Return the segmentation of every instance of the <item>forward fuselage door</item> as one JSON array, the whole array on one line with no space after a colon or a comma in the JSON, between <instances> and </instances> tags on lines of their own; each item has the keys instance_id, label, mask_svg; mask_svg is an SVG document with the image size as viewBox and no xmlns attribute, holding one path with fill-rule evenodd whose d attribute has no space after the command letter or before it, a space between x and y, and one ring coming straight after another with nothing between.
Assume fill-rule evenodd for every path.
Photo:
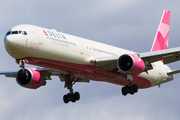
<instances>
[{"instance_id":1,"label":"forward fuselage door","mask_svg":"<svg viewBox=\"0 0 180 120\"><path fill-rule=\"evenodd\" d=\"M82 41L80 40L78 40L79 52L82 56L84 53L84 45Z\"/></svg>"},{"instance_id":2,"label":"forward fuselage door","mask_svg":"<svg viewBox=\"0 0 180 120\"><path fill-rule=\"evenodd\" d=\"M41 45L43 45L43 41L42 32L44 31L41 31L37 30L37 35L38 43Z\"/></svg>"}]
</instances>

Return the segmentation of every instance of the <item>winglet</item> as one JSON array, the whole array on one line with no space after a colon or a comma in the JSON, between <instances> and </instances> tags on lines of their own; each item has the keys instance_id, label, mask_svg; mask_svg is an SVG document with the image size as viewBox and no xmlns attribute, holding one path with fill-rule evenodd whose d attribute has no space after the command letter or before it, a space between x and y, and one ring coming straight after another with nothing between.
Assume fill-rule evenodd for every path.
<instances>
[{"instance_id":1,"label":"winglet","mask_svg":"<svg viewBox=\"0 0 180 120\"><path fill-rule=\"evenodd\" d=\"M168 10L164 10L164 12L161 19L156 35L152 46L151 51L156 51L166 49L168 48L169 34L170 17L170 11Z\"/></svg>"}]
</instances>

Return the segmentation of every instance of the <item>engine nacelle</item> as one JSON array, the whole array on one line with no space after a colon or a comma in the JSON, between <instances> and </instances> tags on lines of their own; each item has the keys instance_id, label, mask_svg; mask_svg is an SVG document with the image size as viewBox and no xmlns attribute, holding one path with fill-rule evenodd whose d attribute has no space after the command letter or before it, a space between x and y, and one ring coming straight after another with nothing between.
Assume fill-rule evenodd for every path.
<instances>
[{"instance_id":1,"label":"engine nacelle","mask_svg":"<svg viewBox=\"0 0 180 120\"><path fill-rule=\"evenodd\" d=\"M34 89L36 89L43 85L44 83L44 82L43 78L39 72L34 70L34 69L27 68L26 70L25 68L23 72L23 69L19 70L16 76L16 80L19 85L23 87Z\"/></svg>"},{"instance_id":2,"label":"engine nacelle","mask_svg":"<svg viewBox=\"0 0 180 120\"><path fill-rule=\"evenodd\" d=\"M136 55L128 54L124 54L120 56L117 62L118 69L122 72L127 74L138 75L144 71L145 69L145 64L143 60L137 56Z\"/></svg>"}]
</instances>

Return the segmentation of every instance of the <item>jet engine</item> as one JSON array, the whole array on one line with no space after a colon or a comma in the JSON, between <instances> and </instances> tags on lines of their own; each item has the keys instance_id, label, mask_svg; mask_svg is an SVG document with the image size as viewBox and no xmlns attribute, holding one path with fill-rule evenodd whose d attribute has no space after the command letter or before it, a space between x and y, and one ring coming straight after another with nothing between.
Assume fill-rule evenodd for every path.
<instances>
[{"instance_id":1,"label":"jet engine","mask_svg":"<svg viewBox=\"0 0 180 120\"><path fill-rule=\"evenodd\" d=\"M26 69L22 70L24 69L19 70L16 76L16 80L17 82L20 86L32 89L36 89L43 85L45 82L43 78L39 72L34 70L35 69L26 68L28 69Z\"/></svg>"},{"instance_id":2,"label":"jet engine","mask_svg":"<svg viewBox=\"0 0 180 120\"><path fill-rule=\"evenodd\" d=\"M117 65L119 70L124 73L134 75L138 75L144 71L145 69L145 64L143 60L137 56L136 55L128 54L124 54L122 55L118 58Z\"/></svg>"}]
</instances>

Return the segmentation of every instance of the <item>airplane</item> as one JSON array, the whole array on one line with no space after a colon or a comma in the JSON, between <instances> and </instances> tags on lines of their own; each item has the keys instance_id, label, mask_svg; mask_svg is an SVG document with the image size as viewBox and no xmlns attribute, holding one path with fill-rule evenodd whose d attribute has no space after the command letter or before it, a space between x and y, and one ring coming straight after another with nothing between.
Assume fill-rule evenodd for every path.
<instances>
[{"instance_id":1,"label":"airplane","mask_svg":"<svg viewBox=\"0 0 180 120\"><path fill-rule=\"evenodd\" d=\"M26 88L35 89L45 85L47 80L51 80L51 76L58 76L61 81L65 82L64 87L68 89L69 93L63 96L64 103L75 102L79 100L80 96L79 92L74 92L73 85L78 82L90 82L90 80L107 82L110 83L123 86L121 90L122 93L125 97L128 93L132 95L138 92L138 89L142 89L152 87L157 85L160 87L161 84L170 81L174 79L174 74L179 73L180 70L171 70L166 64L174 62L180 60L180 47L168 49L169 34L170 16L170 10L164 10L154 41L152 45L151 51L147 52L139 53L127 50L109 45L98 42L56 31L55 29L47 29L42 27L26 24L16 26L10 29L5 36L4 40L5 48L9 55L14 58L17 64L20 64L20 70L1 71L0 75L4 75L7 77L14 77L19 85ZM30 64L36 66L33 68L26 68L24 64Z\"/></svg>"}]
</instances>

